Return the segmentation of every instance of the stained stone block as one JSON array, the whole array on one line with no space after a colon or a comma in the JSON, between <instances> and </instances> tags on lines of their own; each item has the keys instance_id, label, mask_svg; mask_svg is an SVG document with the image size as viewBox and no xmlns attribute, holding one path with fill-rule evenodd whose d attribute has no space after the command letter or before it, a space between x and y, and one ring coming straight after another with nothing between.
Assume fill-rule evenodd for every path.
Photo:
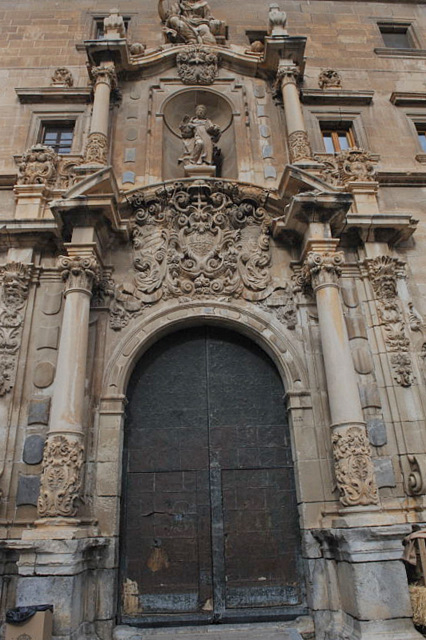
<instances>
[{"instance_id":1,"label":"stained stone block","mask_svg":"<svg viewBox=\"0 0 426 640\"><path fill-rule=\"evenodd\" d=\"M352 350L352 356L354 364L355 369L359 374L366 375L372 372L374 367L371 355L369 348L367 346L363 347L359 347Z\"/></svg>"},{"instance_id":2,"label":"stained stone block","mask_svg":"<svg viewBox=\"0 0 426 640\"><path fill-rule=\"evenodd\" d=\"M44 397L42 398L34 398L29 402L28 421L28 425L35 424L42 424L47 425L49 421L51 397Z\"/></svg>"},{"instance_id":3,"label":"stained stone block","mask_svg":"<svg viewBox=\"0 0 426 640\"><path fill-rule=\"evenodd\" d=\"M263 105L258 105L257 108L257 113L258 117L266 117L265 108L265 106Z\"/></svg>"},{"instance_id":4,"label":"stained stone block","mask_svg":"<svg viewBox=\"0 0 426 640\"><path fill-rule=\"evenodd\" d=\"M386 427L382 418L368 418L366 422L367 424L367 429L370 442L375 446L379 447L385 445L387 442L387 436Z\"/></svg>"},{"instance_id":5,"label":"stained stone block","mask_svg":"<svg viewBox=\"0 0 426 640\"><path fill-rule=\"evenodd\" d=\"M50 362L39 362L34 371L33 382L36 387L41 388L45 388L51 385L54 379L55 373L55 366Z\"/></svg>"},{"instance_id":6,"label":"stained stone block","mask_svg":"<svg viewBox=\"0 0 426 640\"><path fill-rule=\"evenodd\" d=\"M36 341L37 345L37 349L49 348L55 350L57 350L59 342L59 327L47 327L41 326L37 332L37 337Z\"/></svg>"},{"instance_id":7,"label":"stained stone block","mask_svg":"<svg viewBox=\"0 0 426 640\"><path fill-rule=\"evenodd\" d=\"M359 389L361 402L363 408L381 408L381 403L378 389L376 384L359 385Z\"/></svg>"},{"instance_id":8,"label":"stained stone block","mask_svg":"<svg viewBox=\"0 0 426 640\"><path fill-rule=\"evenodd\" d=\"M269 158L273 156L273 150L272 145L265 145L262 150L262 154L263 158Z\"/></svg>"},{"instance_id":9,"label":"stained stone block","mask_svg":"<svg viewBox=\"0 0 426 640\"><path fill-rule=\"evenodd\" d=\"M16 502L16 506L27 505L31 505L36 506L39 494L40 486L40 476L30 475L32 476L26 476L20 475L18 481L18 486Z\"/></svg>"},{"instance_id":10,"label":"stained stone block","mask_svg":"<svg viewBox=\"0 0 426 640\"><path fill-rule=\"evenodd\" d=\"M269 165L265 167L264 172L265 178L271 178L276 179L277 175L276 170L273 166Z\"/></svg>"},{"instance_id":11,"label":"stained stone block","mask_svg":"<svg viewBox=\"0 0 426 640\"><path fill-rule=\"evenodd\" d=\"M261 125L260 128L260 133L262 137L266 138L270 137L271 133L271 132L270 128L266 125Z\"/></svg>"},{"instance_id":12,"label":"stained stone block","mask_svg":"<svg viewBox=\"0 0 426 640\"><path fill-rule=\"evenodd\" d=\"M364 319L362 316L354 315L346 316L346 323L348 332L348 336L350 340L354 338L363 338L367 339L367 332Z\"/></svg>"},{"instance_id":13,"label":"stained stone block","mask_svg":"<svg viewBox=\"0 0 426 640\"><path fill-rule=\"evenodd\" d=\"M136 175L134 172L130 171L127 171L123 173L122 179L123 183L129 183L134 184Z\"/></svg>"},{"instance_id":14,"label":"stained stone block","mask_svg":"<svg viewBox=\"0 0 426 640\"><path fill-rule=\"evenodd\" d=\"M137 129L132 127L133 128L129 128L126 133L126 139L130 141L133 141L137 139L138 135L138 131Z\"/></svg>"},{"instance_id":15,"label":"stained stone block","mask_svg":"<svg viewBox=\"0 0 426 640\"><path fill-rule=\"evenodd\" d=\"M138 117L138 110L137 106L129 106L126 112L126 118L129 119L137 119Z\"/></svg>"},{"instance_id":16,"label":"stained stone block","mask_svg":"<svg viewBox=\"0 0 426 640\"><path fill-rule=\"evenodd\" d=\"M125 151L124 161L127 162L135 162L136 158L136 148L126 148Z\"/></svg>"},{"instance_id":17,"label":"stained stone block","mask_svg":"<svg viewBox=\"0 0 426 640\"><path fill-rule=\"evenodd\" d=\"M40 464L42 461L43 455L43 451L45 439L38 435L31 435L26 438L23 451L23 461L27 464L31 465Z\"/></svg>"},{"instance_id":18,"label":"stained stone block","mask_svg":"<svg viewBox=\"0 0 426 640\"><path fill-rule=\"evenodd\" d=\"M254 89L254 93L257 99L258 98L264 98L265 96L265 87L262 85L256 85Z\"/></svg>"},{"instance_id":19,"label":"stained stone block","mask_svg":"<svg viewBox=\"0 0 426 640\"><path fill-rule=\"evenodd\" d=\"M396 486L395 474L394 471L391 458L386 458L374 459L373 461L375 469L375 473L377 484L379 488L384 487L392 487Z\"/></svg>"}]
</instances>

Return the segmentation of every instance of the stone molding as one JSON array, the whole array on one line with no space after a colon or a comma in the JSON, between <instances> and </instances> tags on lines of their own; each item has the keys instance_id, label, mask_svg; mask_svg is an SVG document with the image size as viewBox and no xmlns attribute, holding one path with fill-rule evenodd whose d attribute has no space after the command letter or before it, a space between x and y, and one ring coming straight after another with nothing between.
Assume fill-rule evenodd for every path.
<instances>
[{"instance_id":1,"label":"stone molding","mask_svg":"<svg viewBox=\"0 0 426 640\"><path fill-rule=\"evenodd\" d=\"M374 475L374 467L372 462L370 446L366 432L365 425L357 425L337 426L333 428L332 441L334 464L336 479L340 495L340 501L346 508L360 505L373 505L379 503L378 491Z\"/></svg>"},{"instance_id":2,"label":"stone molding","mask_svg":"<svg viewBox=\"0 0 426 640\"><path fill-rule=\"evenodd\" d=\"M60 256L58 260L58 266L62 274L62 279L66 282L65 295L76 290L84 292L91 295L93 286L100 279L100 266L98 260L93 256Z\"/></svg>"},{"instance_id":3,"label":"stone molding","mask_svg":"<svg viewBox=\"0 0 426 640\"><path fill-rule=\"evenodd\" d=\"M179 77L184 84L191 85L195 84L202 85L211 85L218 76L218 68L220 61L220 55L215 51L206 46L196 45L188 45L184 50L179 52L176 57L176 64Z\"/></svg>"},{"instance_id":4,"label":"stone molding","mask_svg":"<svg viewBox=\"0 0 426 640\"><path fill-rule=\"evenodd\" d=\"M290 162L293 163L302 160L312 159L312 151L308 135L306 131L300 130L299 131L295 131L289 134L288 138L288 142L290 155Z\"/></svg>"},{"instance_id":5,"label":"stone molding","mask_svg":"<svg viewBox=\"0 0 426 640\"><path fill-rule=\"evenodd\" d=\"M5 395L13 388L15 380L17 359L21 341L21 337L25 308L29 292L29 287L33 266L17 262L10 262L0 267L1 296L0 303L0 397Z\"/></svg>"},{"instance_id":6,"label":"stone molding","mask_svg":"<svg viewBox=\"0 0 426 640\"><path fill-rule=\"evenodd\" d=\"M59 157L52 148L41 144L35 144L22 155L21 160L18 166L18 172L17 185L38 185L53 186L57 177L57 169L59 161Z\"/></svg>"},{"instance_id":7,"label":"stone molding","mask_svg":"<svg viewBox=\"0 0 426 640\"><path fill-rule=\"evenodd\" d=\"M84 448L79 436L61 435L50 435L46 442L43 455L41 485L38 503L38 512L41 517L74 517L77 512L76 502L80 495L81 489L81 471L84 460Z\"/></svg>"},{"instance_id":8,"label":"stone molding","mask_svg":"<svg viewBox=\"0 0 426 640\"><path fill-rule=\"evenodd\" d=\"M383 329L385 342L389 353L395 381L402 387L410 387L413 381L412 361L410 351L410 342L407 333L405 320L398 297L397 284L397 279L405 276L405 263L400 259L387 256L379 256L373 259L366 259L364 263L376 297L379 322Z\"/></svg>"},{"instance_id":9,"label":"stone molding","mask_svg":"<svg viewBox=\"0 0 426 640\"><path fill-rule=\"evenodd\" d=\"M105 134L97 132L94 132L89 135L84 158L85 163L90 164L106 165L108 162L108 140Z\"/></svg>"}]
</instances>

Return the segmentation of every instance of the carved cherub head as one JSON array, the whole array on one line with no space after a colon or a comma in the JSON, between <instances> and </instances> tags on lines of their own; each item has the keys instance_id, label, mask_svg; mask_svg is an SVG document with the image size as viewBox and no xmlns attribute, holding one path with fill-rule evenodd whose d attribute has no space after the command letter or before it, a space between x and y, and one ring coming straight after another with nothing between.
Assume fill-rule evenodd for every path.
<instances>
[{"instance_id":1,"label":"carved cherub head","mask_svg":"<svg viewBox=\"0 0 426 640\"><path fill-rule=\"evenodd\" d=\"M198 104L195 110L195 114L198 118L203 119L205 119L207 116L207 109L205 105L201 104L199 106Z\"/></svg>"}]
</instances>

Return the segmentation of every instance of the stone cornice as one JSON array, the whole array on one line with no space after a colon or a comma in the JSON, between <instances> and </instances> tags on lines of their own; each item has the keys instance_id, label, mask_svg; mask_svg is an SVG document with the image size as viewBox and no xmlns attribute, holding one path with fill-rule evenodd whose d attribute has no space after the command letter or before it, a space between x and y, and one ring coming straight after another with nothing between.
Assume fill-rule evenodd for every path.
<instances>
[{"instance_id":1,"label":"stone cornice","mask_svg":"<svg viewBox=\"0 0 426 640\"><path fill-rule=\"evenodd\" d=\"M304 104L321 105L336 105L349 106L366 105L371 104L374 95L374 91L359 91L345 90L338 88L332 88L328 89L301 89L301 100Z\"/></svg>"},{"instance_id":2,"label":"stone cornice","mask_svg":"<svg viewBox=\"0 0 426 640\"><path fill-rule=\"evenodd\" d=\"M21 104L32 104L39 103L50 104L77 103L86 104L91 101L92 87L75 87L53 86L46 87L16 88L15 90Z\"/></svg>"},{"instance_id":3,"label":"stone cornice","mask_svg":"<svg viewBox=\"0 0 426 640\"><path fill-rule=\"evenodd\" d=\"M426 92L400 92L396 91L391 94L390 102L396 106L425 107L426 105Z\"/></svg>"}]
</instances>

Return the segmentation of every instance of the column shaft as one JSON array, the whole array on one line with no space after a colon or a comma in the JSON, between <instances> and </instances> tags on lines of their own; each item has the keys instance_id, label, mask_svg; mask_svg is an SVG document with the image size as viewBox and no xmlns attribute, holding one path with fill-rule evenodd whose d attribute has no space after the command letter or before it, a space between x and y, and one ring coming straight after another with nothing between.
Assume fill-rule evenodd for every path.
<instances>
[{"instance_id":1,"label":"column shaft","mask_svg":"<svg viewBox=\"0 0 426 640\"><path fill-rule=\"evenodd\" d=\"M108 161L108 139L109 117L111 89L117 85L117 80L114 63L105 63L92 69L91 74L94 80L94 99L90 132L85 153L85 163L91 165L105 165Z\"/></svg>"},{"instance_id":2,"label":"column shaft","mask_svg":"<svg viewBox=\"0 0 426 640\"><path fill-rule=\"evenodd\" d=\"M278 68L277 77L277 82L280 84L284 106L286 121L290 159L290 163L312 161L312 154L304 120L303 111L299 96L296 80L298 73L298 68L290 61L280 63Z\"/></svg>"}]
</instances>

